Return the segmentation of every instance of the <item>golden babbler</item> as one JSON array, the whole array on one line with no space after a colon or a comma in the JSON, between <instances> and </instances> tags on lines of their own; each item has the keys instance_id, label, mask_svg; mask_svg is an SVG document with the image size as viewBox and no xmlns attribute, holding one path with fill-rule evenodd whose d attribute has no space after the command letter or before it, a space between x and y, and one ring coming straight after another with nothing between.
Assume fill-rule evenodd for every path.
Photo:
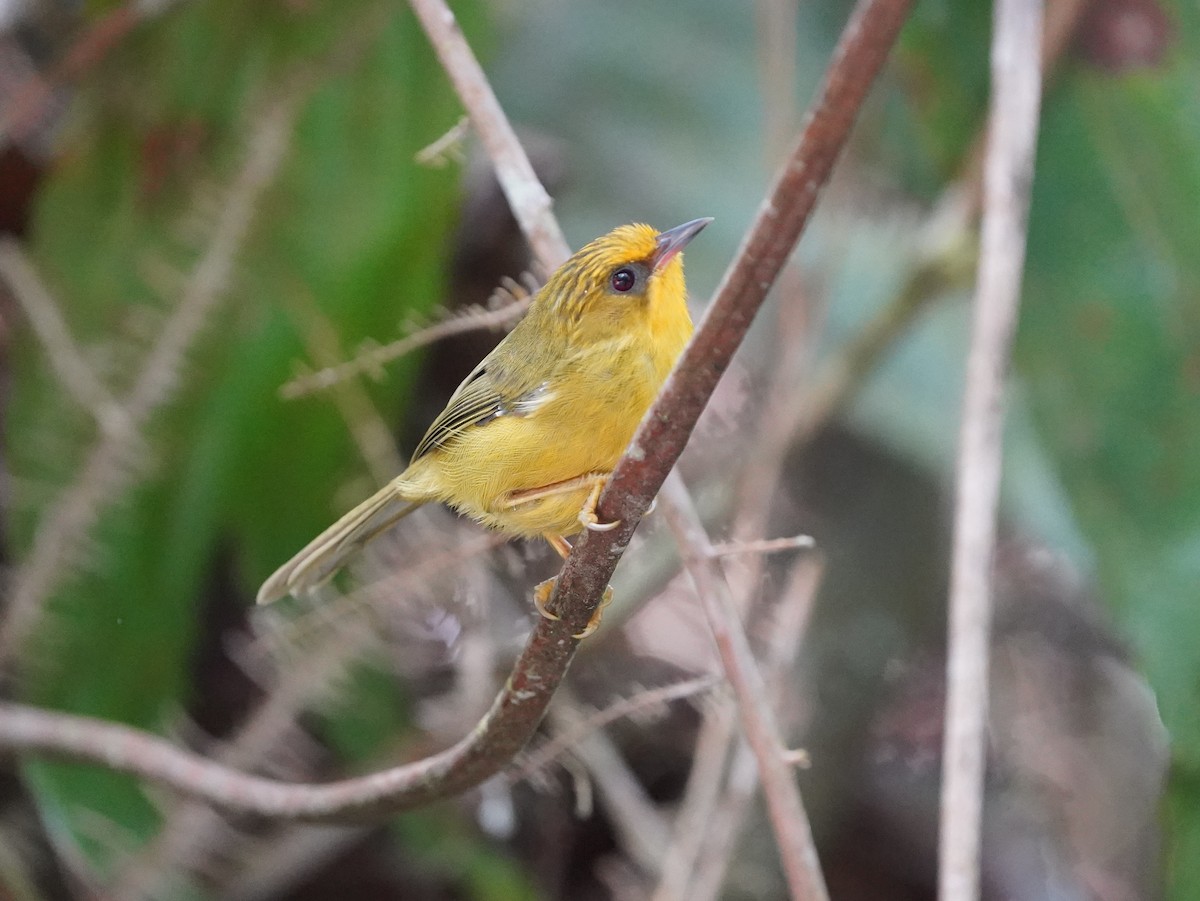
<instances>
[{"instance_id":1,"label":"golden babbler","mask_svg":"<svg viewBox=\"0 0 1200 901\"><path fill-rule=\"evenodd\" d=\"M565 262L538 292L524 318L466 378L419 443L406 470L319 535L264 583L258 594L259 604L316 587L334 574L362 546L422 503L441 501L488 526L517 536L542 536L565 558L571 549L565 537L586 529L607 529L617 524L597 522L595 507L604 485L693 331L686 300L681 249L712 219L702 218L660 233L645 224L624 225L587 245ZM534 598L541 614L555 618L545 607L552 581L539 586Z\"/></svg>"}]
</instances>

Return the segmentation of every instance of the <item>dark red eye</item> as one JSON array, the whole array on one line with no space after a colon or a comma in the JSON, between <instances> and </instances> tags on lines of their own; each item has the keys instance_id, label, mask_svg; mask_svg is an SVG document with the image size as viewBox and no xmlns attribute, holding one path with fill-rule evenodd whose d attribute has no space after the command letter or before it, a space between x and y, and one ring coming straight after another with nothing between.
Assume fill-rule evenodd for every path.
<instances>
[{"instance_id":1,"label":"dark red eye","mask_svg":"<svg viewBox=\"0 0 1200 901\"><path fill-rule=\"evenodd\" d=\"M613 290L620 293L626 293L632 289L636 282L636 276L633 270L629 268L622 268L614 272L610 279Z\"/></svg>"}]
</instances>

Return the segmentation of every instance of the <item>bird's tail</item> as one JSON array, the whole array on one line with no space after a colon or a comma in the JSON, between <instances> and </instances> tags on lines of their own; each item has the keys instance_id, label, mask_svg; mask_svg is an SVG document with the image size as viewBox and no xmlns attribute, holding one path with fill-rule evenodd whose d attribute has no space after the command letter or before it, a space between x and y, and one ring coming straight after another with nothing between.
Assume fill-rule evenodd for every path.
<instances>
[{"instance_id":1,"label":"bird's tail","mask_svg":"<svg viewBox=\"0 0 1200 901\"><path fill-rule=\"evenodd\" d=\"M257 604L266 604L290 594L298 594L314 589L329 579L347 562L348 558L376 536L423 504L423 499L412 500L399 490L396 482L391 482L345 515L319 535L265 581L257 593Z\"/></svg>"}]
</instances>

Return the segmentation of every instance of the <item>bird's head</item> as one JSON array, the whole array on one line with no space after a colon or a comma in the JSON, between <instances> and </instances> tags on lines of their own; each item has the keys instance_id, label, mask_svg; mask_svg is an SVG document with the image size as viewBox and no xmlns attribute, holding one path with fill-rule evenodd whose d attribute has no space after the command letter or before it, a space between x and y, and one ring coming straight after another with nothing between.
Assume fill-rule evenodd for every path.
<instances>
[{"instance_id":1,"label":"bird's head","mask_svg":"<svg viewBox=\"0 0 1200 901\"><path fill-rule=\"evenodd\" d=\"M604 334L631 327L635 322L650 323L663 316L686 315L686 291L683 272L682 250L712 219L700 218L660 233L650 226L642 224L623 225L583 247L556 271L541 292L549 313L574 328Z\"/></svg>"}]
</instances>

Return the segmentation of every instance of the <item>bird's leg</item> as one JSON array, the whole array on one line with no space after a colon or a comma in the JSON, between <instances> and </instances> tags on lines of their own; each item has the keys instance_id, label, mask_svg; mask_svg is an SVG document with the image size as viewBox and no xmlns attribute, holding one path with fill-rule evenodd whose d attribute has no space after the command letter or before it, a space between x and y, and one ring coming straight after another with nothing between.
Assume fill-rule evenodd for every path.
<instances>
[{"instance_id":1,"label":"bird's leg","mask_svg":"<svg viewBox=\"0 0 1200 901\"><path fill-rule=\"evenodd\" d=\"M598 482L602 489L611 473L594 472L541 486L509 492L501 499L500 505L501 509L510 509L539 500L564 494L569 494L584 488L596 489L594 487Z\"/></svg>"},{"instance_id":2,"label":"bird's leg","mask_svg":"<svg viewBox=\"0 0 1200 901\"><path fill-rule=\"evenodd\" d=\"M572 547L564 536L552 533L544 533L543 537L558 554L565 560L571 553Z\"/></svg>"},{"instance_id":3,"label":"bird's leg","mask_svg":"<svg viewBox=\"0 0 1200 901\"><path fill-rule=\"evenodd\" d=\"M572 493L582 488L590 488L588 497L579 515L579 520L584 527L592 531L608 531L617 527L621 521L600 523L594 509L611 473L589 473L584 475L538 487L510 492L504 497L501 503L502 508L509 509L535 501L558 495Z\"/></svg>"},{"instance_id":4,"label":"bird's leg","mask_svg":"<svg viewBox=\"0 0 1200 901\"><path fill-rule=\"evenodd\" d=\"M534 588L534 606L543 617L552 621L558 621L560 617L548 609L547 605L557 582L557 576L541 582ZM587 637L594 632L601 622L603 611L612 602L613 590L611 585L606 588L600 604L583 630L571 636L579 640ZM552 533L546 533L542 536L565 560L571 552L571 546L563 536Z\"/></svg>"},{"instance_id":5,"label":"bird's leg","mask_svg":"<svg viewBox=\"0 0 1200 901\"><path fill-rule=\"evenodd\" d=\"M587 529L591 531L610 531L620 525L620 520L603 523L600 522L596 513L596 507L603 489L608 481L609 476L605 475L596 480L586 502L579 515L579 521Z\"/></svg>"}]
</instances>

